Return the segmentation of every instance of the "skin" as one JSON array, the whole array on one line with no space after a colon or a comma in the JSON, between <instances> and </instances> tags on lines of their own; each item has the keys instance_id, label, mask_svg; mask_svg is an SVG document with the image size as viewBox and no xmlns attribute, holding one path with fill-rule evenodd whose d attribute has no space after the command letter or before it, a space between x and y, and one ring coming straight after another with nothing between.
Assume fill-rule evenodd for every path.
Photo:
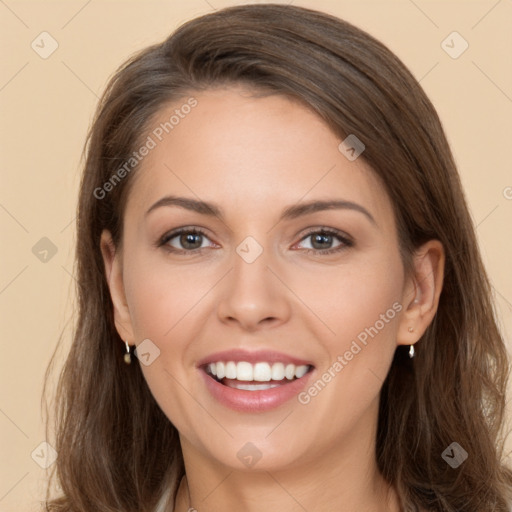
<instances>
[{"instance_id":1,"label":"skin","mask_svg":"<svg viewBox=\"0 0 512 512\"><path fill-rule=\"evenodd\" d=\"M378 472L374 453L379 395L397 346L415 344L435 316L442 284L444 261L442 244L430 240L414 254L414 274L406 276L400 255L393 208L381 182L360 157L351 163L338 149L340 141L313 111L281 95L254 98L246 88L232 87L193 93L199 104L143 160L127 201L122 246L114 249L108 230L102 233L101 246L114 308L116 327L122 339L136 345L148 337L161 352L150 366L141 365L148 386L165 414L179 431L186 469L176 500L176 512L187 511L190 505L200 512L234 510L326 511L400 511L395 493ZM314 362L314 382L347 350L362 331L376 322L396 302L403 308L307 405L292 399L276 409L258 414L231 411L211 397L196 366L198 360L214 352L231 348L274 349ZM175 228L193 226L204 229L203 252L173 253L155 245L158 239ZM344 209L324 210L289 220L279 220L283 208L316 199L342 199L362 205L373 217L375 224L359 211ZM204 215L175 206L163 206L144 214L161 197L172 194L212 202L222 209L224 218ZM318 246L308 230L323 227L341 231L354 239L354 246L346 246L335 237ZM235 250L248 235L255 239L264 252L250 265ZM255 445L263 456L252 468L245 467L236 454L248 441ZM152 127L167 119L186 99L162 109ZM167 242L167 247L186 250L178 236ZM344 250L328 255L320 251L341 246ZM306 252L317 247L318 255Z\"/></svg>"}]
</instances>

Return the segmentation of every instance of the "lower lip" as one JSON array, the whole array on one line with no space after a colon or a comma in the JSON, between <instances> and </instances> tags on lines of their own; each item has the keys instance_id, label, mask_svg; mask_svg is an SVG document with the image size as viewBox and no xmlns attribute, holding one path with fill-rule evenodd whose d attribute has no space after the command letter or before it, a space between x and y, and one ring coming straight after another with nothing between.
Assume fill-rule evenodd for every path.
<instances>
[{"instance_id":1,"label":"lower lip","mask_svg":"<svg viewBox=\"0 0 512 512\"><path fill-rule=\"evenodd\" d=\"M200 369L208 389L214 398L224 405L231 409L242 412L262 412L276 408L299 394L306 385L310 377L314 371L314 368L300 378L279 386L263 390L252 391L246 390L241 390L223 385L209 375L202 369Z\"/></svg>"}]
</instances>

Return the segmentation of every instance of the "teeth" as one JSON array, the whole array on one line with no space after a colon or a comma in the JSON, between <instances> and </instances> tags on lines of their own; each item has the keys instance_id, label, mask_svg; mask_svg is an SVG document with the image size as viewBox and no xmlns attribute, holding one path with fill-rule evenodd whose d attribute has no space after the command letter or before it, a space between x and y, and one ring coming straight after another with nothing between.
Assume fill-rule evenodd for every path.
<instances>
[{"instance_id":1,"label":"teeth","mask_svg":"<svg viewBox=\"0 0 512 512\"><path fill-rule=\"evenodd\" d=\"M242 390L255 391L260 390L264 390L280 386L280 384L268 384L264 383L260 384L244 384L237 382L233 381L233 382L228 381L227 386L230 387Z\"/></svg>"},{"instance_id":2,"label":"teeth","mask_svg":"<svg viewBox=\"0 0 512 512\"><path fill-rule=\"evenodd\" d=\"M208 372L219 380L224 378L242 381L252 381L267 382L271 380L292 380L295 378L300 378L308 372L310 366L306 365L295 366L293 363L285 365L280 362L270 364L266 362L259 362L254 365L248 362L242 361L236 363L232 361L224 362L210 363L208 366ZM236 386L240 389L254 389L249 385L240 385ZM253 388L256 389L267 389L269 385L267 387ZM260 385L251 385L254 386L262 386ZM242 386L250 386L248 387L240 387Z\"/></svg>"},{"instance_id":3,"label":"teeth","mask_svg":"<svg viewBox=\"0 0 512 512\"><path fill-rule=\"evenodd\" d=\"M302 365L295 368L295 376L296 378L300 378L305 375L308 371L309 370L309 366L307 365Z\"/></svg>"},{"instance_id":4,"label":"teeth","mask_svg":"<svg viewBox=\"0 0 512 512\"><path fill-rule=\"evenodd\" d=\"M272 366L271 372L272 380L281 380L285 377L284 364L282 363L274 363Z\"/></svg>"},{"instance_id":5,"label":"teeth","mask_svg":"<svg viewBox=\"0 0 512 512\"><path fill-rule=\"evenodd\" d=\"M271 368L269 364L264 362L254 364L253 376L252 380L259 381L271 381Z\"/></svg>"},{"instance_id":6,"label":"teeth","mask_svg":"<svg viewBox=\"0 0 512 512\"><path fill-rule=\"evenodd\" d=\"M243 381L253 381L253 365L247 362L238 362L236 366L236 379Z\"/></svg>"},{"instance_id":7,"label":"teeth","mask_svg":"<svg viewBox=\"0 0 512 512\"><path fill-rule=\"evenodd\" d=\"M217 378L220 379L224 378L226 374L226 371L225 366L223 362L220 362L212 365L216 368L215 369Z\"/></svg>"},{"instance_id":8,"label":"teeth","mask_svg":"<svg viewBox=\"0 0 512 512\"><path fill-rule=\"evenodd\" d=\"M229 379L236 379L237 373L237 367L235 363L230 361L226 363L225 368L225 377Z\"/></svg>"},{"instance_id":9,"label":"teeth","mask_svg":"<svg viewBox=\"0 0 512 512\"><path fill-rule=\"evenodd\" d=\"M295 374L295 366L292 364L288 364L285 368L285 374L286 378L290 380L294 378Z\"/></svg>"}]
</instances>

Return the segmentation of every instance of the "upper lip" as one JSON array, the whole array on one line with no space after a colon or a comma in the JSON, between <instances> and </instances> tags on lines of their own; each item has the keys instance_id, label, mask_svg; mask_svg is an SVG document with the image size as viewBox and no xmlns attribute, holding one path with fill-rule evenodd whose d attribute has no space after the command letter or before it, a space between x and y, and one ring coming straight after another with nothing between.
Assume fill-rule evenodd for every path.
<instances>
[{"instance_id":1,"label":"upper lip","mask_svg":"<svg viewBox=\"0 0 512 512\"><path fill-rule=\"evenodd\" d=\"M273 350L265 350L249 351L245 349L233 349L214 353L201 359L197 364L198 367L204 366L210 363L234 361L235 362L245 361L254 364L260 362L276 363L281 362L285 364L294 364L295 366L308 365L313 366L312 362L298 358L294 356Z\"/></svg>"}]
</instances>

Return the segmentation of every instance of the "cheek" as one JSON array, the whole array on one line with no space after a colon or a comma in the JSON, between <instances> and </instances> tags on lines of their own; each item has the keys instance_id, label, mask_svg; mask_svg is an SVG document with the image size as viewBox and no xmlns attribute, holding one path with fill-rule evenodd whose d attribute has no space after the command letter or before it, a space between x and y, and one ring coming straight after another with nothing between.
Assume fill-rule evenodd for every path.
<instances>
[{"instance_id":1,"label":"cheek","mask_svg":"<svg viewBox=\"0 0 512 512\"><path fill-rule=\"evenodd\" d=\"M348 350L353 340L367 338L378 340L379 344L395 344L395 333L403 287L403 268L399 255L392 251L387 252L373 253L364 258L356 258L348 264L323 269L321 273L312 274L302 273L295 288L311 311L315 313L320 325L317 334L323 339L330 357ZM368 331L372 333L373 337L369 336Z\"/></svg>"},{"instance_id":2,"label":"cheek","mask_svg":"<svg viewBox=\"0 0 512 512\"><path fill-rule=\"evenodd\" d=\"M212 275L205 266L189 265L180 266L168 264L162 255L147 255L142 252L138 255L134 254L127 262L125 274L126 293L132 324L136 337L140 339L153 337L160 340L176 339L174 332L177 328L185 325L192 315L197 314L197 307L201 300L213 286L215 281Z\"/></svg>"},{"instance_id":3,"label":"cheek","mask_svg":"<svg viewBox=\"0 0 512 512\"><path fill-rule=\"evenodd\" d=\"M192 415L199 413L191 406L190 395L184 390L183 383L189 382L194 371L189 348L200 337L205 316L213 309L211 292L218 280L217 276L208 265L169 265L162 256L133 251L126 260L124 276L126 296L136 345L148 338L158 347L158 357L148 366L141 364L141 368L152 394L172 423L179 429L190 423Z\"/></svg>"},{"instance_id":4,"label":"cheek","mask_svg":"<svg viewBox=\"0 0 512 512\"><path fill-rule=\"evenodd\" d=\"M162 410L178 430L182 429L191 424L193 415L198 413L191 404L190 396L182 385L190 379L190 362L186 360L187 347L195 338L201 322L196 322L199 302L211 286L211 276L202 278L196 274L196 278L191 280L192 273L166 265L164 260L156 261L156 259L143 254L139 255L133 253L125 266L125 288L136 345L148 338L157 347L154 360L152 354L150 364L145 365L142 358L140 362L142 372L153 396Z\"/></svg>"},{"instance_id":5,"label":"cheek","mask_svg":"<svg viewBox=\"0 0 512 512\"><path fill-rule=\"evenodd\" d=\"M318 370L317 377L299 398L311 415L318 417L328 416L322 423L322 435L328 440L342 431L349 430L376 401L389 370L396 346L396 334L400 312L404 306L400 303L403 279L401 260L383 257L380 263L367 264L334 271L322 292L316 291L311 295L311 308L320 311L319 315L334 333L324 328L321 338L324 351L324 357Z\"/></svg>"},{"instance_id":6,"label":"cheek","mask_svg":"<svg viewBox=\"0 0 512 512\"><path fill-rule=\"evenodd\" d=\"M397 309L400 309L401 286L399 278L394 282L389 280L389 274L383 274L354 280L349 279L345 282L346 288L344 292L340 291L337 296L337 304L336 331L343 334L344 341L357 339L364 344L365 340L372 339L378 340L380 347L384 343L394 342L394 337L397 314Z\"/></svg>"}]
</instances>

